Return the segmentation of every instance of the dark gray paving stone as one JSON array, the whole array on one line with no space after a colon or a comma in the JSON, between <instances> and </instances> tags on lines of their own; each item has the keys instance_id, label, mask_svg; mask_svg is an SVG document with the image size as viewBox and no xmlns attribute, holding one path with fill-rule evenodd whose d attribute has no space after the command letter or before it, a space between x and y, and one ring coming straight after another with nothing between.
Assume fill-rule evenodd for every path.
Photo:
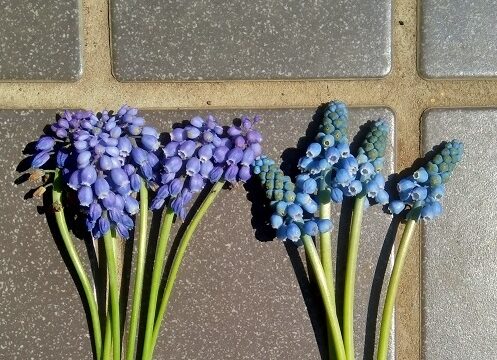
<instances>
[{"instance_id":1,"label":"dark gray paving stone","mask_svg":"<svg viewBox=\"0 0 497 360\"><path fill-rule=\"evenodd\" d=\"M426 112L423 117L423 147L426 152L439 142L456 138L464 142L465 150L463 161L455 171L447 187L447 195L443 202L444 214L434 222L425 222L422 233L422 358L427 360L488 359L495 359L497 338L497 296L496 285L497 263L494 258L497 251L497 206L492 195L497 185L497 180L494 175L497 170L495 140L497 136L495 125L497 109L437 109Z\"/></svg>"},{"instance_id":2,"label":"dark gray paving stone","mask_svg":"<svg viewBox=\"0 0 497 360\"><path fill-rule=\"evenodd\" d=\"M111 16L113 73L121 81L188 80L256 79L333 78L382 77L389 73L391 66L391 0L380 0L375 2L358 0L344 1L317 0L311 3L296 1L267 1L263 0L238 2L208 1L161 1L111 0Z\"/></svg>"},{"instance_id":3,"label":"dark gray paving stone","mask_svg":"<svg viewBox=\"0 0 497 360\"><path fill-rule=\"evenodd\" d=\"M81 21L81 7L80 0L0 0L0 21L1 25L0 30L0 80L29 80L52 81L75 81L79 79L82 73L82 51L83 43L80 25Z\"/></svg>"},{"instance_id":4,"label":"dark gray paving stone","mask_svg":"<svg viewBox=\"0 0 497 360\"><path fill-rule=\"evenodd\" d=\"M192 242L183 262L158 344L157 358L188 359L317 359L325 336L319 303L307 281L301 261L305 258L302 251L272 240L272 235L253 222L251 210L257 215L257 207L250 202L242 186L221 194L198 229L198 234ZM36 201L26 201L22 199L29 186L25 184L12 187L12 183L19 175L15 168L21 159L24 145L38 136L45 124L52 121L55 112L50 110L24 111L0 110L0 123L3 129L0 144L3 156L0 160L0 177L5 185L1 194L5 204L0 216L0 319L0 357L19 358L88 358L91 350L87 327L79 296L48 230L45 217L37 214ZM362 358L365 335L365 321L369 318L369 333L373 335L376 323L375 308L383 293L378 281L383 272L389 273L388 250L378 259L391 219L375 206L367 210L363 230L357 282L356 331L357 357ZM243 114L261 114L264 120L260 124L268 154L278 160L285 149L292 149L303 134L315 113L314 109L249 110L222 110L213 112L223 124L229 124L232 119ZM164 130L198 113L190 111L146 111L147 120ZM351 133L355 133L361 123L383 116L393 125L393 112L384 108L353 108L351 112ZM385 171L394 171L393 146L389 145ZM295 150L287 150L284 158L295 156ZM83 242L79 242L81 254L85 258ZM339 227L346 230L348 225L342 222Z\"/></svg>"},{"instance_id":5,"label":"dark gray paving stone","mask_svg":"<svg viewBox=\"0 0 497 360\"><path fill-rule=\"evenodd\" d=\"M497 16L497 1L479 0L472 1L460 0L451 1L445 0L420 0L420 8L418 69L422 77L431 78L447 78L470 77L480 78L497 76L497 24L494 20Z\"/></svg>"}]
</instances>

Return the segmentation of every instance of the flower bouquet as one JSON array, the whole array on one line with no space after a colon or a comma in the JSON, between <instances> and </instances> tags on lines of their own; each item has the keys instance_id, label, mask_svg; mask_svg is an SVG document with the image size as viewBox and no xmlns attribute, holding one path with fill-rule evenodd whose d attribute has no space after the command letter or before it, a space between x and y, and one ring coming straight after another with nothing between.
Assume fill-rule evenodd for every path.
<instances>
[{"instance_id":1,"label":"flower bouquet","mask_svg":"<svg viewBox=\"0 0 497 360\"><path fill-rule=\"evenodd\" d=\"M362 221L368 207L379 205L406 222L395 260L384 305L377 353L378 359L386 359L393 308L401 272L416 224L421 220L430 220L442 214L441 200L445 192L444 186L462 155L463 145L455 140L442 144L428 162L394 184L382 173L389 132L389 124L381 119L367 124L368 130L356 152L351 154L348 130L348 111L344 103L336 101L327 104L317 132L297 165L300 173L293 177L283 172L272 159L262 153L262 135L256 129L259 118L243 117L228 127L222 127L214 117L195 117L166 133L146 124L136 109L124 106L115 112L65 111L38 140L31 158L30 181L43 183L35 189L34 195L49 200L60 236L77 275L88 311L95 359L152 359L161 327L184 255L199 223L222 189L255 178L263 185L256 201L268 201L273 213L267 221L275 230L275 237L305 249L312 280L316 283L325 312L329 357L341 360L354 360L354 295ZM348 239L343 293L336 293L332 258L333 240L332 203L340 203L348 198L354 202ZM108 269L101 279L96 271L88 274L74 244L72 231L80 223L91 238L87 245L94 248L98 258L88 260ZM123 242L136 242L135 268L127 267L121 262L120 250ZM134 282L130 291L130 317L126 322L126 299L121 299L122 278L131 274ZM185 232L178 232L178 247L168 251L174 221L185 221ZM156 225L159 229L156 245L148 228ZM151 212L157 212L160 224L149 223ZM344 302L340 320L337 304ZM151 269L150 282L144 274L147 268ZM192 200L198 195L197 206L191 206ZM171 259L171 267L165 266L166 257ZM140 334L143 344L136 341ZM391 186L395 191L387 193Z\"/></svg>"}]
</instances>

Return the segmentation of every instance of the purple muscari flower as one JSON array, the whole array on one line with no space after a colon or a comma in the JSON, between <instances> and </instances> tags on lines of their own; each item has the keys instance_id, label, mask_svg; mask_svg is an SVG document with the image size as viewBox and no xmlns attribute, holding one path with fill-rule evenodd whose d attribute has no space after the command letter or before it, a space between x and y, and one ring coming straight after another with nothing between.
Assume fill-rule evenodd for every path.
<instances>
[{"instance_id":1,"label":"purple muscari flower","mask_svg":"<svg viewBox=\"0 0 497 360\"><path fill-rule=\"evenodd\" d=\"M129 184L129 180L128 176L125 171L121 168L115 168L110 171L110 176L114 184L118 186L122 186L126 184Z\"/></svg>"},{"instance_id":2,"label":"purple muscari flower","mask_svg":"<svg viewBox=\"0 0 497 360\"><path fill-rule=\"evenodd\" d=\"M202 162L203 163L211 159L211 158L213 154L213 149L211 145L202 145L198 150L197 155L201 163Z\"/></svg>"},{"instance_id":3,"label":"purple muscari flower","mask_svg":"<svg viewBox=\"0 0 497 360\"><path fill-rule=\"evenodd\" d=\"M229 150L226 156L226 163L229 165L235 165L239 163L242 159L243 157L243 150L237 147L233 148L234 149Z\"/></svg>"},{"instance_id":4,"label":"purple muscari flower","mask_svg":"<svg viewBox=\"0 0 497 360\"><path fill-rule=\"evenodd\" d=\"M204 120L199 116L195 116L190 120L190 124L198 128L202 128L202 127L204 124Z\"/></svg>"},{"instance_id":5,"label":"purple muscari flower","mask_svg":"<svg viewBox=\"0 0 497 360\"><path fill-rule=\"evenodd\" d=\"M92 164L80 170L79 174L80 178L80 183L83 185L87 186L91 186L97 179L97 173L95 168Z\"/></svg>"},{"instance_id":6,"label":"purple muscari flower","mask_svg":"<svg viewBox=\"0 0 497 360\"><path fill-rule=\"evenodd\" d=\"M41 137L40 137L36 144L36 150L43 151L52 150L55 144L55 140L50 136L43 136Z\"/></svg>"},{"instance_id":7,"label":"purple muscari flower","mask_svg":"<svg viewBox=\"0 0 497 360\"><path fill-rule=\"evenodd\" d=\"M244 165L239 168L238 175L240 181L245 182L249 180L252 174L251 175L250 167Z\"/></svg>"},{"instance_id":8,"label":"purple muscari flower","mask_svg":"<svg viewBox=\"0 0 497 360\"><path fill-rule=\"evenodd\" d=\"M229 150L229 148L225 146L219 146L214 150L213 155L215 162L219 164L222 163L226 160L226 156Z\"/></svg>"},{"instance_id":9,"label":"purple muscari flower","mask_svg":"<svg viewBox=\"0 0 497 360\"><path fill-rule=\"evenodd\" d=\"M219 166L217 166L213 168L209 174L209 178L212 183L219 181L222 176L223 172L223 168Z\"/></svg>"},{"instance_id":10,"label":"purple muscari flower","mask_svg":"<svg viewBox=\"0 0 497 360\"><path fill-rule=\"evenodd\" d=\"M81 186L78 191L78 198L81 206L88 206L92 203L93 199L93 194L92 190L90 186Z\"/></svg>"},{"instance_id":11,"label":"purple muscari flower","mask_svg":"<svg viewBox=\"0 0 497 360\"><path fill-rule=\"evenodd\" d=\"M62 149L57 152L56 159L57 167L60 168L64 168L65 164L66 161L69 155L65 150Z\"/></svg>"},{"instance_id":12,"label":"purple muscari flower","mask_svg":"<svg viewBox=\"0 0 497 360\"><path fill-rule=\"evenodd\" d=\"M94 202L90 205L89 210L89 220L93 222L94 223L95 222L101 217L102 213L102 209L100 205L96 202Z\"/></svg>"},{"instance_id":13,"label":"purple muscari flower","mask_svg":"<svg viewBox=\"0 0 497 360\"><path fill-rule=\"evenodd\" d=\"M98 222L98 229L100 234L102 234L102 236L107 233L110 229L110 223L108 219L103 217L101 217Z\"/></svg>"},{"instance_id":14,"label":"purple muscari flower","mask_svg":"<svg viewBox=\"0 0 497 360\"><path fill-rule=\"evenodd\" d=\"M145 150L152 151L154 151L158 149L160 144L158 140L155 136L149 135L142 135L141 140L141 144Z\"/></svg>"},{"instance_id":15,"label":"purple muscari flower","mask_svg":"<svg viewBox=\"0 0 497 360\"><path fill-rule=\"evenodd\" d=\"M119 149L119 154L124 157L128 156L131 153L132 149L132 145L130 140L126 137L120 137L118 140L117 148Z\"/></svg>"},{"instance_id":16,"label":"purple muscari flower","mask_svg":"<svg viewBox=\"0 0 497 360\"><path fill-rule=\"evenodd\" d=\"M174 156L165 160L164 164L164 168L167 173L175 173L179 171L181 169L182 165L182 160L178 157Z\"/></svg>"},{"instance_id":17,"label":"purple muscari flower","mask_svg":"<svg viewBox=\"0 0 497 360\"><path fill-rule=\"evenodd\" d=\"M50 158L50 156L48 152L41 152L37 154L33 158L31 166L34 168L38 168L45 164Z\"/></svg>"},{"instance_id":18,"label":"purple muscari flower","mask_svg":"<svg viewBox=\"0 0 497 360\"><path fill-rule=\"evenodd\" d=\"M163 149L164 154L166 158L177 155L177 151L180 144L179 142L173 141L166 144L166 145Z\"/></svg>"},{"instance_id":19,"label":"purple muscari flower","mask_svg":"<svg viewBox=\"0 0 497 360\"><path fill-rule=\"evenodd\" d=\"M196 127L192 126L186 126L185 129L187 138L191 139L195 139L199 137L201 135L201 131Z\"/></svg>"},{"instance_id":20,"label":"purple muscari flower","mask_svg":"<svg viewBox=\"0 0 497 360\"><path fill-rule=\"evenodd\" d=\"M152 168L148 162L146 162L140 166L140 169L143 175L147 180L151 180L154 176L154 173Z\"/></svg>"},{"instance_id":21,"label":"purple muscari flower","mask_svg":"<svg viewBox=\"0 0 497 360\"><path fill-rule=\"evenodd\" d=\"M145 164L148 160L146 151L140 148L136 147L134 147L131 152L131 156L133 160L136 164L141 166L141 165Z\"/></svg>"},{"instance_id":22,"label":"purple muscari flower","mask_svg":"<svg viewBox=\"0 0 497 360\"><path fill-rule=\"evenodd\" d=\"M196 148L196 145L194 141L190 140L185 140L178 148L178 154L180 158L184 160L190 158L193 154Z\"/></svg>"},{"instance_id":23,"label":"purple muscari flower","mask_svg":"<svg viewBox=\"0 0 497 360\"><path fill-rule=\"evenodd\" d=\"M241 161L240 160L241 165L248 166L250 166L255 159L255 155L253 150L250 148L248 148L243 151L243 155Z\"/></svg>"},{"instance_id":24,"label":"purple muscari flower","mask_svg":"<svg viewBox=\"0 0 497 360\"><path fill-rule=\"evenodd\" d=\"M98 177L94 184L94 190L96 195L98 199L102 199L107 197L109 195L110 187L109 182L108 184L107 180L102 177Z\"/></svg>"},{"instance_id":25,"label":"purple muscari flower","mask_svg":"<svg viewBox=\"0 0 497 360\"><path fill-rule=\"evenodd\" d=\"M139 175L135 173L133 174L131 174L129 178L130 180L130 187L132 191L136 192L140 191L141 184L141 180Z\"/></svg>"},{"instance_id":26,"label":"purple muscari flower","mask_svg":"<svg viewBox=\"0 0 497 360\"><path fill-rule=\"evenodd\" d=\"M178 195L181 191L183 187L184 181L185 180L181 179L175 178L169 185L169 192L172 197L174 197Z\"/></svg>"},{"instance_id":27,"label":"purple muscari flower","mask_svg":"<svg viewBox=\"0 0 497 360\"><path fill-rule=\"evenodd\" d=\"M184 140L185 140L186 134L185 130L182 128L177 128L173 129L170 135L171 135L171 140L175 142L180 142Z\"/></svg>"},{"instance_id":28,"label":"purple muscari flower","mask_svg":"<svg viewBox=\"0 0 497 360\"><path fill-rule=\"evenodd\" d=\"M138 201L134 198L130 196L125 196L124 198L125 208L127 212L131 215L132 215L136 214L139 210L139 205Z\"/></svg>"},{"instance_id":29,"label":"purple muscari flower","mask_svg":"<svg viewBox=\"0 0 497 360\"><path fill-rule=\"evenodd\" d=\"M199 174L193 174L189 179L188 188L189 188L191 192L198 192L202 190L202 189L205 185L204 178Z\"/></svg>"},{"instance_id":30,"label":"purple muscari flower","mask_svg":"<svg viewBox=\"0 0 497 360\"><path fill-rule=\"evenodd\" d=\"M233 165L229 165L224 174L224 179L229 182L233 183L236 182L236 178L238 173L238 166L235 164L231 164Z\"/></svg>"},{"instance_id":31,"label":"purple muscari flower","mask_svg":"<svg viewBox=\"0 0 497 360\"><path fill-rule=\"evenodd\" d=\"M214 167L213 163L212 162L208 160L209 161L204 162L201 164L200 173L201 174L203 178L208 178L210 173Z\"/></svg>"},{"instance_id":32,"label":"purple muscari flower","mask_svg":"<svg viewBox=\"0 0 497 360\"><path fill-rule=\"evenodd\" d=\"M70 188L74 190L78 190L80 188L81 184L81 180L79 172L81 171L77 170L74 170L69 177L67 184Z\"/></svg>"},{"instance_id":33,"label":"purple muscari flower","mask_svg":"<svg viewBox=\"0 0 497 360\"><path fill-rule=\"evenodd\" d=\"M186 174L189 176L191 176L198 173L200 171L201 165L199 158L193 157L189 159L186 164Z\"/></svg>"}]
</instances>

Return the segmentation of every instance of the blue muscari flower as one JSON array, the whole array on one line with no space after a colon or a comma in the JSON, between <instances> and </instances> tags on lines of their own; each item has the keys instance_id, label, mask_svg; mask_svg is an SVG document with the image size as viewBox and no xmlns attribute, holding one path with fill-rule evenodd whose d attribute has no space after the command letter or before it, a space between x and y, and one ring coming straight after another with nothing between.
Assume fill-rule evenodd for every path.
<instances>
[{"instance_id":1,"label":"blue muscari flower","mask_svg":"<svg viewBox=\"0 0 497 360\"><path fill-rule=\"evenodd\" d=\"M155 128L145 125L145 120L137 115L138 110L124 105L117 112L103 111L97 114L89 111L65 112L50 126L50 130L38 140L32 166L36 168L43 166L53 157L56 166L64 175L66 185L77 192L78 203L85 209L87 227L94 237L100 237L112 228L116 229L125 239L129 236L129 231L133 226L133 222L129 216L137 213L138 203L135 197L141 186L141 177L146 178L148 185L152 186L157 179L155 168L158 164L159 160L155 153L158 148L159 133Z\"/></svg>"},{"instance_id":2,"label":"blue muscari flower","mask_svg":"<svg viewBox=\"0 0 497 360\"><path fill-rule=\"evenodd\" d=\"M442 211L441 200L445 193L445 184L452 173L455 167L461 160L464 150L463 144L457 140L453 140L442 144L441 148L427 164L415 171L412 175L402 179L397 183L396 190L396 199L391 200L388 207L389 211L396 215L401 213L406 209L411 209L415 208L421 211L417 214L412 215L425 220L431 220L441 215Z\"/></svg>"},{"instance_id":3,"label":"blue muscari flower","mask_svg":"<svg viewBox=\"0 0 497 360\"><path fill-rule=\"evenodd\" d=\"M171 207L178 216L182 217L186 216L186 208L191 198L193 193L199 192L210 182L226 181L233 184L238 181L245 182L253 175L250 166L261 152L260 143L262 139L260 133L254 128L259 118L250 119L246 117L241 118L241 126L233 125L225 130L219 125L214 117L209 116L205 119L196 116L183 126L173 129L170 135L170 140L163 149L162 167L158 181L160 185L171 185L167 194L158 192L150 205L152 209L158 209L165 205Z\"/></svg>"}]
</instances>

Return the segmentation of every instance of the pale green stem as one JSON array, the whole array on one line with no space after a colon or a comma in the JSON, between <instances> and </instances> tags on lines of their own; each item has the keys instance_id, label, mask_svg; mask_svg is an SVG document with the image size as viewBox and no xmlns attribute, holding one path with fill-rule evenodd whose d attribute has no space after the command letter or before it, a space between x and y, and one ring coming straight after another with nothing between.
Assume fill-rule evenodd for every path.
<instances>
[{"instance_id":1,"label":"pale green stem","mask_svg":"<svg viewBox=\"0 0 497 360\"><path fill-rule=\"evenodd\" d=\"M384 305L380 331L377 358L379 360L386 360L388 353L388 345L391 325L394 306L400 278L411 240L413 236L416 224L416 220L412 219L407 221L402 237L400 241L389 283Z\"/></svg>"},{"instance_id":2,"label":"pale green stem","mask_svg":"<svg viewBox=\"0 0 497 360\"><path fill-rule=\"evenodd\" d=\"M344 286L343 320L343 333L345 349L347 355L347 359L352 360L355 358L354 345L354 334L353 330L354 320L354 302L355 284L359 244L365 197L363 196L357 196L355 200L352 216L351 225L349 235L348 248Z\"/></svg>"},{"instance_id":3,"label":"pale green stem","mask_svg":"<svg viewBox=\"0 0 497 360\"><path fill-rule=\"evenodd\" d=\"M153 353L159 334L161 323L166 312L169 301L174 285L179 268L188 245L198 225L208 209L224 185L224 182L216 182L198 209L180 240L178 248L173 260L167 279L166 285L155 323L150 344L145 348L142 360L152 360Z\"/></svg>"},{"instance_id":4,"label":"pale green stem","mask_svg":"<svg viewBox=\"0 0 497 360\"><path fill-rule=\"evenodd\" d=\"M321 233L319 239L321 261L326 278L327 285L330 293L330 300L336 314L335 295L333 273L332 250L331 230L324 233ZM325 183L323 178L320 183L319 200L319 215L320 219L324 219L331 220L331 209L330 194L329 190L324 189ZM327 334L329 351L331 352L333 343L332 330L327 324Z\"/></svg>"},{"instance_id":5,"label":"pale green stem","mask_svg":"<svg viewBox=\"0 0 497 360\"><path fill-rule=\"evenodd\" d=\"M331 335L336 357L337 360L346 360L345 350L338 320L335 309L330 300L330 293L326 281L326 277L313 241L311 237L303 234L302 239L307 256L311 268L314 273L324 306L326 315L326 320L328 329L331 329ZM330 351L330 359L333 359L333 355Z\"/></svg>"},{"instance_id":6,"label":"pale green stem","mask_svg":"<svg viewBox=\"0 0 497 360\"><path fill-rule=\"evenodd\" d=\"M144 356L146 351L145 349L149 349L155 322L155 318L158 296L163 270L164 260L165 260L168 241L175 213L171 208L167 207L164 218L161 225L159 238L156 251L155 260L152 276L151 285L148 308L145 334L144 341Z\"/></svg>"},{"instance_id":7,"label":"pale green stem","mask_svg":"<svg viewBox=\"0 0 497 360\"><path fill-rule=\"evenodd\" d=\"M105 325L105 335L103 349L103 353L102 360L110 360L112 357L112 344L111 323L111 318L110 309L107 313L106 321Z\"/></svg>"},{"instance_id":8,"label":"pale green stem","mask_svg":"<svg viewBox=\"0 0 497 360\"><path fill-rule=\"evenodd\" d=\"M128 337L128 341L126 353L126 359L131 360L134 358L135 352L141 303L145 268L147 241L148 202L148 191L145 183L143 179L141 179L140 196L140 209L137 250L137 255L136 270L134 282L133 296Z\"/></svg>"},{"instance_id":9,"label":"pale green stem","mask_svg":"<svg viewBox=\"0 0 497 360\"><path fill-rule=\"evenodd\" d=\"M90 315L97 360L101 355L101 351L102 343L100 321L98 312L98 308L94 293L91 284L76 250L69 232L65 218L63 207L61 199L63 190L62 177L60 170L56 170L54 178L52 193L53 206L55 213L55 219L61 236L70 259L73 265L79 280L82 286L85 297L87 302Z\"/></svg>"},{"instance_id":10,"label":"pale green stem","mask_svg":"<svg viewBox=\"0 0 497 360\"><path fill-rule=\"evenodd\" d=\"M108 267L109 287L111 315L111 324L113 351L113 360L119 360L121 355L120 326L119 290L117 275L117 270L115 254L115 242L113 236L111 235L111 231L107 231L104 235L104 241L106 254L106 258Z\"/></svg>"}]
</instances>

